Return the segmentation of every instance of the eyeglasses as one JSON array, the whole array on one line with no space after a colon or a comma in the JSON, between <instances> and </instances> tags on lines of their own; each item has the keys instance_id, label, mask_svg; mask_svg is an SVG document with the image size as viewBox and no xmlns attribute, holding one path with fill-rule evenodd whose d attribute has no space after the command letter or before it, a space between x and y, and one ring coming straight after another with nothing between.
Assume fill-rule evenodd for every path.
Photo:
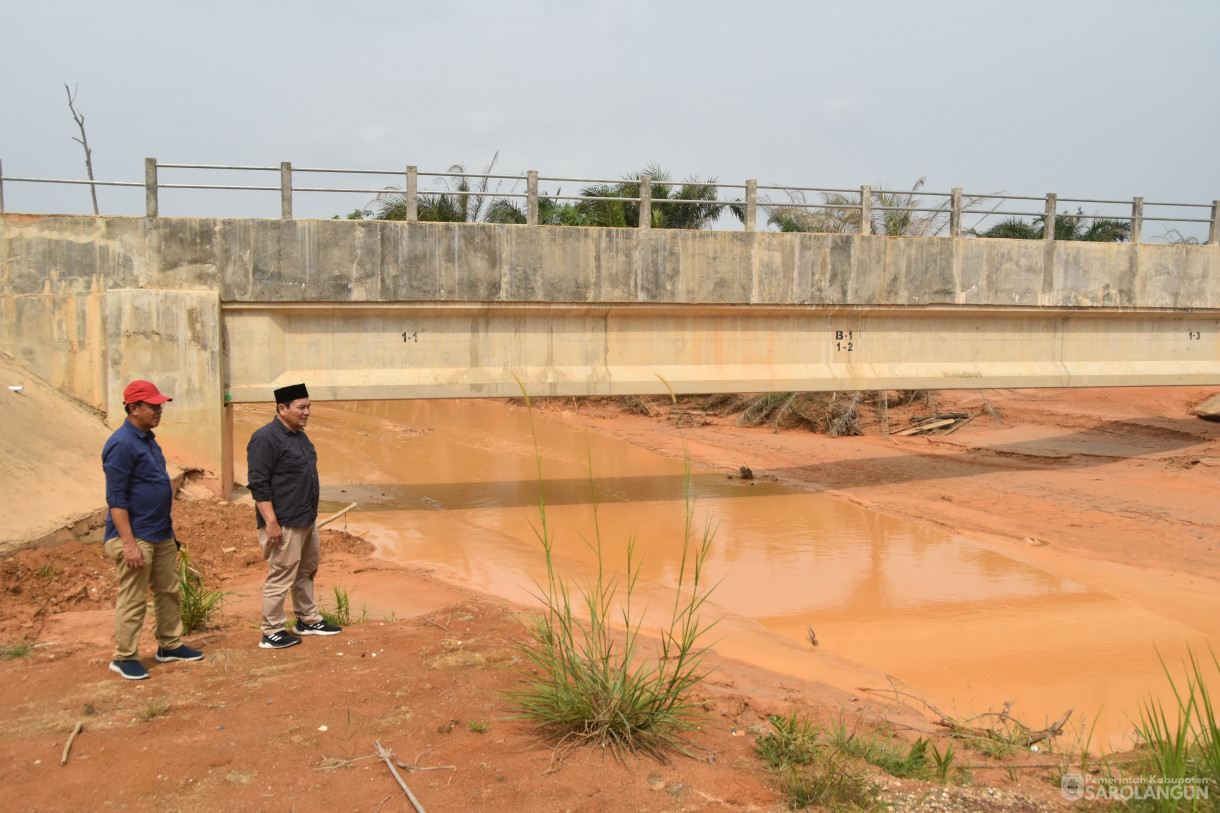
<instances>
[{"instance_id":1,"label":"eyeglasses","mask_svg":"<svg viewBox=\"0 0 1220 813\"><path fill-rule=\"evenodd\" d=\"M147 408L153 411L158 413L163 410L163 404L151 404L142 401L137 403L137 406L142 406Z\"/></svg>"}]
</instances>

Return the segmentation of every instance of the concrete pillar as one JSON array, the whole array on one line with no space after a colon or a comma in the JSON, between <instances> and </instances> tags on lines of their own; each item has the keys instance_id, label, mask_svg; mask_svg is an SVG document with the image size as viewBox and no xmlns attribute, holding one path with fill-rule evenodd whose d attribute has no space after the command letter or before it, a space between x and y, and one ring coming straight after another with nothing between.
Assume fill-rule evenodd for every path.
<instances>
[{"instance_id":1,"label":"concrete pillar","mask_svg":"<svg viewBox=\"0 0 1220 813\"><path fill-rule=\"evenodd\" d=\"M145 165L146 217L155 218L159 217L158 196L157 165L157 158L145 158Z\"/></svg>"},{"instance_id":2,"label":"concrete pillar","mask_svg":"<svg viewBox=\"0 0 1220 813\"><path fill-rule=\"evenodd\" d=\"M1055 240L1055 230L1057 211L1057 195L1054 193L1048 193L1046 197L1046 202L1044 218L1044 240Z\"/></svg>"},{"instance_id":3,"label":"concrete pillar","mask_svg":"<svg viewBox=\"0 0 1220 813\"><path fill-rule=\"evenodd\" d=\"M756 230L757 181L752 179L746 181L745 227L745 231L752 232Z\"/></svg>"},{"instance_id":4,"label":"concrete pillar","mask_svg":"<svg viewBox=\"0 0 1220 813\"><path fill-rule=\"evenodd\" d=\"M651 176L647 175L642 175L640 181L639 222L638 227L641 229L651 229L651 205L652 203Z\"/></svg>"},{"instance_id":5,"label":"concrete pillar","mask_svg":"<svg viewBox=\"0 0 1220 813\"><path fill-rule=\"evenodd\" d=\"M537 171L527 171L527 224L533 226L538 225L538 175Z\"/></svg>"},{"instance_id":6,"label":"concrete pillar","mask_svg":"<svg viewBox=\"0 0 1220 813\"><path fill-rule=\"evenodd\" d=\"M872 233L872 191L870 185L865 185L861 187L861 209L860 216L859 233L863 235L867 235Z\"/></svg>"},{"instance_id":7,"label":"concrete pillar","mask_svg":"<svg viewBox=\"0 0 1220 813\"><path fill-rule=\"evenodd\" d=\"M951 191L951 202L949 226L950 230L950 236L955 238L961 236L962 194L962 188L953 188Z\"/></svg>"},{"instance_id":8,"label":"concrete pillar","mask_svg":"<svg viewBox=\"0 0 1220 813\"><path fill-rule=\"evenodd\" d=\"M414 223L418 222L418 178L417 167L409 164L406 168L406 178L405 191L407 211L406 217L407 223Z\"/></svg>"},{"instance_id":9,"label":"concrete pillar","mask_svg":"<svg viewBox=\"0 0 1220 813\"><path fill-rule=\"evenodd\" d=\"M281 218L285 220L293 220L292 203L292 170L290 162L281 162L280 169L281 203Z\"/></svg>"},{"instance_id":10,"label":"concrete pillar","mask_svg":"<svg viewBox=\"0 0 1220 813\"><path fill-rule=\"evenodd\" d=\"M219 290L173 290L142 288L108 289L104 295L106 347L106 403L109 425L117 427L125 418L121 394L127 383L136 379L150 379L173 398L172 411L157 435L166 455L216 473L223 469L222 410L218 409L224 402L224 360Z\"/></svg>"},{"instance_id":11,"label":"concrete pillar","mask_svg":"<svg viewBox=\"0 0 1220 813\"><path fill-rule=\"evenodd\" d=\"M1133 198L1131 227L1130 232L1130 241L1133 245L1142 242L1143 200L1142 196Z\"/></svg>"},{"instance_id":12,"label":"concrete pillar","mask_svg":"<svg viewBox=\"0 0 1220 813\"><path fill-rule=\"evenodd\" d=\"M1213 204L1211 212L1210 224L1208 242L1209 245L1215 245L1220 244L1220 213L1220 200L1215 200Z\"/></svg>"}]
</instances>

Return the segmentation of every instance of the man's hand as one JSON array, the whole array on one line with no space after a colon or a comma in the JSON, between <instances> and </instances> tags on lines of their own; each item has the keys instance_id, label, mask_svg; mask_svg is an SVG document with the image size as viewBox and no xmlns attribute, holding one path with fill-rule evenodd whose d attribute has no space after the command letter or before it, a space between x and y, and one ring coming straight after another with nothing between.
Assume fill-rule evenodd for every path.
<instances>
[{"instance_id":1,"label":"man's hand","mask_svg":"<svg viewBox=\"0 0 1220 813\"><path fill-rule=\"evenodd\" d=\"M258 512L263 519L267 536L266 551L273 551L281 544L283 532L275 514L274 507L271 501L256 501L255 505Z\"/></svg>"},{"instance_id":2,"label":"man's hand","mask_svg":"<svg viewBox=\"0 0 1220 813\"><path fill-rule=\"evenodd\" d=\"M281 527L277 521L273 520L266 524L267 541L266 546L268 550L274 550L281 544L283 532Z\"/></svg>"},{"instance_id":3,"label":"man's hand","mask_svg":"<svg viewBox=\"0 0 1220 813\"><path fill-rule=\"evenodd\" d=\"M123 540L123 559L127 567L135 569L142 568L145 564L145 559L139 547L133 538Z\"/></svg>"},{"instance_id":4,"label":"man's hand","mask_svg":"<svg viewBox=\"0 0 1220 813\"><path fill-rule=\"evenodd\" d=\"M131 527L129 510L124 508L117 508L111 507L110 514L123 546L123 560L128 568L140 568L144 566L145 559L136 541Z\"/></svg>"}]
</instances>

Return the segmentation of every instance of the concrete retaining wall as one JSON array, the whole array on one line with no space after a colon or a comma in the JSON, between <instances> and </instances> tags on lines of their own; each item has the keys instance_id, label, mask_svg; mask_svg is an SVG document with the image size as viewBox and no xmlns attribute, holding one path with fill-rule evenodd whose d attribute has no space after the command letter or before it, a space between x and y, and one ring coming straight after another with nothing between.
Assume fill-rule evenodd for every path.
<instances>
[{"instance_id":1,"label":"concrete retaining wall","mask_svg":"<svg viewBox=\"0 0 1220 813\"><path fill-rule=\"evenodd\" d=\"M228 380L224 311L229 304L483 303L825 307L966 306L970 309L1041 308L1169 309L1179 313L1220 310L1220 246L1177 246L842 235L683 231L382 222L144 218L5 214L0 217L0 349L65 392L121 420L121 389L130 378L148 377L173 395L176 430L165 445L182 459L213 462L221 430L219 414ZM277 373L267 369L268 387Z\"/></svg>"}]
</instances>

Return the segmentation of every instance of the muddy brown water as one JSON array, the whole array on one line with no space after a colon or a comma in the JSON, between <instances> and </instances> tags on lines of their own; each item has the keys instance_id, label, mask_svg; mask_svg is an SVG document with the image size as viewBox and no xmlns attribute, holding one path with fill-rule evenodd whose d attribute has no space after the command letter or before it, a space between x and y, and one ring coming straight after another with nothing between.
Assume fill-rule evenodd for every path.
<instances>
[{"instance_id":1,"label":"muddy brown water","mask_svg":"<svg viewBox=\"0 0 1220 813\"><path fill-rule=\"evenodd\" d=\"M1215 620L1190 626L1156 611L1155 602L1134 602L1090 570L1066 566L1013 544L952 534L871 511L836 498L696 468L613 438L571 426L555 415L490 402L449 400L316 404L308 431L319 451L325 511L358 502L346 525L375 543L386 558L436 570L441 577L530 605L545 567L538 536L540 491L559 569L576 583L594 573L598 538L607 570L622 573L630 539L641 574L635 607L646 607L645 625L661 624L678 583L690 493L694 535L714 534L704 579L716 585L704 617L719 620L713 634L719 654L855 692L860 686L886 687L889 679L961 719L1012 702L1014 717L1038 728L1070 708L1094 730L1093 741L1121 745L1145 698L1172 699L1158 653L1171 665L1181 665L1189 646L1198 654L1219 638ZM246 406L237 409L235 440L238 480L244 480L244 449L250 433L273 415L269 408ZM807 639L812 626L820 646Z\"/></svg>"}]
</instances>

